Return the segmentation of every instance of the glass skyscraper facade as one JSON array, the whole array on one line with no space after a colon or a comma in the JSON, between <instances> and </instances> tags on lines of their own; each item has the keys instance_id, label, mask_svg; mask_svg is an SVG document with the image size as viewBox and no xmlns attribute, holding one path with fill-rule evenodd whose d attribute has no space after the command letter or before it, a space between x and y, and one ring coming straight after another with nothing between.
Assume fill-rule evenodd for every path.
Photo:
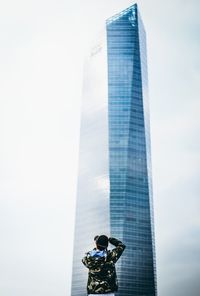
<instances>
[{"instance_id":1,"label":"glass skyscraper facade","mask_svg":"<svg viewBox=\"0 0 200 296\"><path fill-rule=\"evenodd\" d=\"M127 247L117 264L117 270L119 282L118 296L157 296L153 210L151 170L150 131L149 125L148 90L146 50L146 40L145 31L136 4L107 20L104 32L92 50L85 65L84 76L80 138L79 171L77 193L72 282L71 296L86 296L87 272L81 261L84 253L94 247L93 239L95 235L104 234L115 237L123 241Z\"/></svg>"}]
</instances>

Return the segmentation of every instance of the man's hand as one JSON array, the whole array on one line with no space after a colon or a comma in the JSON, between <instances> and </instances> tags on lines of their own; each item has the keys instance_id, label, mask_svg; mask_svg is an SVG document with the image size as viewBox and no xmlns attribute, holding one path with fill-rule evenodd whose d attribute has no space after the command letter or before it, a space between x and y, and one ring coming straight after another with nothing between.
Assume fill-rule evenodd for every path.
<instances>
[{"instance_id":1,"label":"man's hand","mask_svg":"<svg viewBox=\"0 0 200 296\"><path fill-rule=\"evenodd\" d=\"M119 240L115 238L111 237L110 236L109 241L112 245L117 246L121 244L124 244Z\"/></svg>"}]
</instances>

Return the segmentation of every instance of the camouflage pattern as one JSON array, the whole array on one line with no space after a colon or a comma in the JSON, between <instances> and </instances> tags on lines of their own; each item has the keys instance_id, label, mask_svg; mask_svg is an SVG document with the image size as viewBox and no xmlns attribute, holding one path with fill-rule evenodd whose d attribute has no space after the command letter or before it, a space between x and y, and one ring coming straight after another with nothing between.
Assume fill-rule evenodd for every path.
<instances>
[{"instance_id":1,"label":"camouflage pattern","mask_svg":"<svg viewBox=\"0 0 200 296\"><path fill-rule=\"evenodd\" d=\"M109 242L116 247L112 250L107 250L107 256L103 257L95 257L90 255L90 252L87 252L85 257L82 260L83 264L89 269L88 274L87 290L88 294L103 294L112 292L116 292L118 289L118 284L115 266L115 264L122 254L126 246L120 241L114 238L109 238Z\"/></svg>"}]
</instances>

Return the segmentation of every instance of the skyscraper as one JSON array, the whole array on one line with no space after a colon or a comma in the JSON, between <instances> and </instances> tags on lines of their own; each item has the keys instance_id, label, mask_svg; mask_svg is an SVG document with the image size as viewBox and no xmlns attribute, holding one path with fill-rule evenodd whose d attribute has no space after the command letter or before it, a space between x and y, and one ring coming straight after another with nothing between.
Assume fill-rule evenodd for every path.
<instances>
[{"instance_id":1,"label":"skyscraper","mask_svg":"<svg viewBox=\"0 0 200 296\"><path fill-rule=\"evenodd\" d=\"M80 140L79 170L77 194L72 283L72 296L81 296L86 295L87 272L81 261L85 252L93 248L93 239L95 235L102 234L111 235L120 239L127 245L126 249L122 257L117 264L119 284L118 296L157 296L154 236L153 208L152 193L150 139L148 101L148 91L145 31L136 4L135 4L107 20L104 33L92 50L85 65L84 76Z\"/></svg>"}]
</instances>

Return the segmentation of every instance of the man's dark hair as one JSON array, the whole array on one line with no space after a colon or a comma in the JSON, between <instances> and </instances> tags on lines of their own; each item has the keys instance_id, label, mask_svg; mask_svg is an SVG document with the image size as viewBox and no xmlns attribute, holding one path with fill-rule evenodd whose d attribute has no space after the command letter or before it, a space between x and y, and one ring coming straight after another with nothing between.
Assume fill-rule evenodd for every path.
<instances>
[{"instance_id":1,"label":"man's dark hair","mask_svg":"<svg viewBox=\"0 0 200 296\"><path fill-rule=\"evenodd\" d=\"M96 244L98 249L102 251L103 250L107 249L108 245L108 237L105 235L99 235L101 236L96 236L95 238Z\"/></svg>"},{"instance_id":2,"label":"man's dark hair","mask_svg":"<svg viewBox=\"0 0 200 296\"><path fill-rule=\"evenodd\" d=\"M97 243L97 248L101 251L105 250L107 248L105 247L99 246Z\"/></svg>"}]
</instances>

